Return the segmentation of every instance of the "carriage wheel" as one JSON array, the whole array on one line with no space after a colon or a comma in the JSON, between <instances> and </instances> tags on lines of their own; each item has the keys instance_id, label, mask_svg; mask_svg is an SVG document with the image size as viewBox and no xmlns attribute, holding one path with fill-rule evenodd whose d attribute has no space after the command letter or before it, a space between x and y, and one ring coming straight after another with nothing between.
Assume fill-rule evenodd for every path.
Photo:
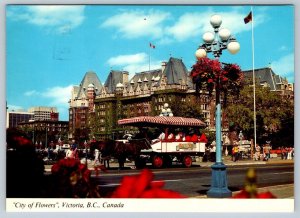
<instances>
[{"instance_id":1,"label":"carriage wheel","mask_svg":"<svg viewBox=\"0 0 300 218\"><path fill-rule=\"evenodd\" d=\"M153 158L153 160L152 165L156 168L161 168L162 167L164 162L162 157L158 155L155 155Z\"/></svg>"},{"instance_id":2,"label":"carriage wheel","mask_svg":"<svg viewBox=\"0 0 300 218\"><path fill-rule=\"evenodd\" d=\"M191 156L187 155L185 157L184 155L183 161L183 165L188 168L192 166L192 160Z\"/></svg>"}]
</instances>

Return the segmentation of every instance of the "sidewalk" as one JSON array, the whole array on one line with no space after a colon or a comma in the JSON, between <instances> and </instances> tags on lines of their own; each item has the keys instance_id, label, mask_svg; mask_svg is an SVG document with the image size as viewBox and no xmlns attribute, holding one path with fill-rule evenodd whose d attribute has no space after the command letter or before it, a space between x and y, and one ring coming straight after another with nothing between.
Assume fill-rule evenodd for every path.
<instances>
[{"instance_id":1,"label":"sidewalk","mask_svg":"<svg viewBox=\"0 0 300 218\"><path fill-rule=\"evenodd\" d=\"M260 193L269 191L279 199L294 199L294 184L286 184L282 185L270 186L267 187L257 188L257 192ZM207 198L207 195L198 195L200 196L196 196L195 198ZM232 195L238 194L237 193L240 191L236 191L232 192Z\"/></svg>"},{"instance_id":2,"label":"sidewalk","mask_svg":"<svg viewBox=\"0 0 300 218\"><path fill-rule=\"evenodd\" d=\"M228 166L243 165L248 165L267 164L281 164L294 163L294 160L283 160L279 157L271 158L267 161L256 161L249 159L245 159L239 160L235 162L232 161L230 156L226 156L228 157L223 157L223 163ZM196 164L200 164L201 167L208 167L214 164L214 162L203 162L197 161Z\"/></svg>"}]
</instances>

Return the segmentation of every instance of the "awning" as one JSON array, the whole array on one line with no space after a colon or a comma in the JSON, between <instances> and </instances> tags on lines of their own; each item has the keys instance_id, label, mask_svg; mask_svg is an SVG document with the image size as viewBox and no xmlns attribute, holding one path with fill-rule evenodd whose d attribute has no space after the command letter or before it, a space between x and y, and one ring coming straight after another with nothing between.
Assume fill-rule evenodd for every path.
<instances>
[{"instance_id":1,"label":"awning","mask_svg":"<svg viewBox=\"0 0 300 218\"><path fill-rule=\"evenodd\" d=\"M194 118L176 117L156 116L139 116L141 117L136 117L124 119L119 120L118 123L120 125L142 126L181 126L200 127L205 127L206 125L204 122L198 119Z\"/></svg>"}]
</instances>

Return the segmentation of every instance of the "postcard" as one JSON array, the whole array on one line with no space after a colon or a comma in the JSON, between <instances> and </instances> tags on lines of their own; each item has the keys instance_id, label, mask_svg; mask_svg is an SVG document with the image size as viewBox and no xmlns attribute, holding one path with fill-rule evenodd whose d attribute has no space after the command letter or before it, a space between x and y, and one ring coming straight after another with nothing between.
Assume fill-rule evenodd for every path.
<instances>
[{"instance_id":1,"label":"postcard","mask_svg":"<svg viewBox=\"0 0 300 218\"><path fill-rule=\"evenodd\" d=\"M294 94L295 70L294 5L216 5L102 4L6 4L5 8L6 60L6 208L8 212L294 212Z\"/></svg>"}]
</instances>

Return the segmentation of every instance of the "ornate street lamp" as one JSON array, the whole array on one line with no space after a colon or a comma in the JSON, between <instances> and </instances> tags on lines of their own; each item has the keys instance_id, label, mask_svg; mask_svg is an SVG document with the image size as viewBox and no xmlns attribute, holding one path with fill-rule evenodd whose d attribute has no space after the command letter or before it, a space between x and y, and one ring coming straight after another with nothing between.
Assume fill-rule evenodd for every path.
<instances>
[{"instance_id":1,"label":"ornate street lamp","mask_svg":"<svg viewBox=\"0 0 300 218\"><path fill-rule=\"evenodd\" d=\"M170 109L168 103L165 103L163 107L159 116L173 116L173 114L171 110L171 107Z\"/></svg>"},{"instance_id":2,"label":"ornate street lamp","mask_svg":"<svg viewBox=\"0 0 300 218\"><path fill-rule=\"evenodd\" d=\"M216 110L215 114L216 126L216 160L215 164L211 166L212 170L212 176L211 187L207 194L208 197L220 198L232 196L232 192L228 189L227 180L226 166L222 163L222 159L221 128L221 112L220 89L220 79L217 79L215 88L216 94ZM224 28L220 29L222 22L221 15L212 15L210 22L214 30L214 33L210 32L203 33L203 38L204 44L201 45L195 54L197 59L199 60L202 58L206 57L207 53L211 52L214 56L217 61L222 54L222 51L226 49L232 54L236 54L240 48L239 44L233 36L232 38L230 31Z\"/></svg>"}]
</instances>

